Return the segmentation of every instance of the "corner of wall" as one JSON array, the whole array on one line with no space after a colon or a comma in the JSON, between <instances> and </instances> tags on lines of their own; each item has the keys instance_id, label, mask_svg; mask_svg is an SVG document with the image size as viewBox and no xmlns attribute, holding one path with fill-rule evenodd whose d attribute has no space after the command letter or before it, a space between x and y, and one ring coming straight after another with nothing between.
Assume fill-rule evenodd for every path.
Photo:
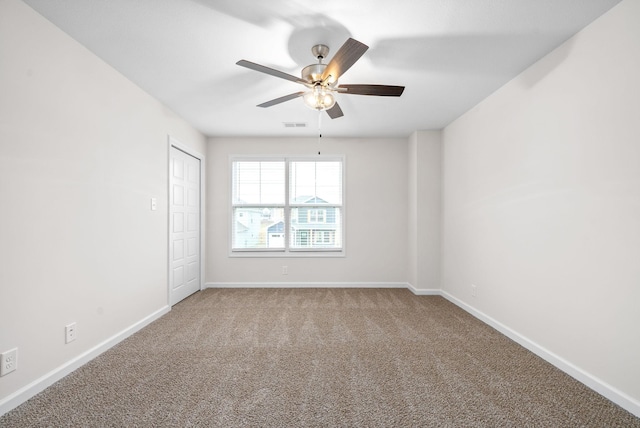
<instances>
[{"instance_id":1,"label":"corner of wall","mask_svg":"<svg viewBox=\"0 0 640 428\"><path fill-rule=\"evenodd\" d=\"M440 280L441 265L442 181L442 130L430 130L428 131L415 131L409 138L409 155L408 164L409 184L408 188L409 196L408 211L409 270L408 274L409 282L415 286L417 290L437 290L441 289Z\"/></svg>"}]
</instances>

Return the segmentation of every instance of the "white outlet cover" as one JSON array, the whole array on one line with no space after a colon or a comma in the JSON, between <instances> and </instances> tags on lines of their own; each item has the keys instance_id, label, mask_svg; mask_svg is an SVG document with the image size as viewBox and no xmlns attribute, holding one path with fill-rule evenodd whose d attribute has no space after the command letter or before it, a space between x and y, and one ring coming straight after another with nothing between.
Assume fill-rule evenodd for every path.
<instances>
[{"instance_id":1,"label":"white outlet cover","mask_svg":"<svg viewBox=\"0 0 640 428\"><path fill-rule=\"evenodd\" d=\"M0 376L4 376L16 370L17 368L17 347L7 351L0 354Z\"/></svg>"},{"instance_id":2,"label":"white outlet cover","mask_svg":"<svg viewBox=\"0 0 640 428\"><path fill-rule=\"evenodd\" d=\"M76 324L75 322L65 326L65 343L69 343L75 340L77 336Z\"/></svg>"}]
</instances>

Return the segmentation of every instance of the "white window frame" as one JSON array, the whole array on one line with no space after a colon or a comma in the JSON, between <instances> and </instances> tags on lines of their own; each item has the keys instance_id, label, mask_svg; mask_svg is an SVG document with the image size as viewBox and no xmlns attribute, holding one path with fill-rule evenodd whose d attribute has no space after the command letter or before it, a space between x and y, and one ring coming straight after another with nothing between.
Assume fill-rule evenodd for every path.
<instances>
[{"instance_id":1,"label":"white window frame","mask_svg":"<svg viewBox=\"0 0 640 428\"><path fill-rule=\"evenodd\" d=\"M227 222L229 257L346 257L346 252L346 178L346 160L344 155L315 155L311 156L289 155L230 155L229 160L229 175L230 179L228 190L229 217ZM284 249L265 248L255 249L233 248L233 234L234 208L238 206L233 204L233 163L238 162L285 161L285 202L284 206L285 228L285 245ZM322 207L316 207L324 210L337 206L340 210L342 248L290 248L291 209L301 205L291 203L289 199L289 168L290 162L297 161L307 162L320 161L336 161L342 164L342 203L322 205ZM327 214L325 210L325 223Z\"/></svg>"}]
</instances>

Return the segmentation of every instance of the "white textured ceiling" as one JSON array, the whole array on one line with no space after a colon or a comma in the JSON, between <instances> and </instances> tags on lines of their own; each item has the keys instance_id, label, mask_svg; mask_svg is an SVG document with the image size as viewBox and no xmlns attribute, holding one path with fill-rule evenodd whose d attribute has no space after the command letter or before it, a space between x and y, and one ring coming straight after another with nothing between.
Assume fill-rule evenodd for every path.
<instances>
[{"instance_id":1,"label":"white textured ceiling","mask_svg":"<svg viewBox=\"0 0 640 428\"><path fill-rule=\"evenodd\" d=\"M323 43L330 47L329 59L349 36L371 47L361 59L340 78L340 83L369 83L407 86L401 98L338 95L344 117L333 120L323 113L321 127L324 136L385 136L406 137L416 130L442 128L612 7L621 0L367 0L356 1L332 0L315 1L288 0L23 0L29 5L139 86L169 107L208 136L315 136L318 131L318 113L305 107L300 98L265 109L256 107L259 103L301 90L301 85L234 65L242 58L298 76L302 67L315 62L310 50L314 44ZM304 122L308 128L285 128L282 122Z\"/></svg>"}]
</instances>

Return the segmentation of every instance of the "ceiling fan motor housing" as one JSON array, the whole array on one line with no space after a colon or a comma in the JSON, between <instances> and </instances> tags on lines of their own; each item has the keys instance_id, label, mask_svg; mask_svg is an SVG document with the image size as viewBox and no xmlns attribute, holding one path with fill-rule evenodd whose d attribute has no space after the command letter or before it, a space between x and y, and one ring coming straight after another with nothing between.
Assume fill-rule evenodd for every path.
<instances>
[{"instance_id":1,"label":"ceiling fan motor housing","mask_svg":"<svg viewBox=\"0 0 640 428\"><path fill-rule=\"evenodd\" d=\"M307 66L302 69L301 74L302 79L306 80L311 83L316 83L322 81L322 75L327 66L327 65L322 63L322 60L328 55L329 51L329 47L323 44L319 44L312 47L311 52L318 60L318 64L312 64Z\"/></svg>"},{"instance_id":2,"label":"ceiling fan motor housing","mask_svg":"<svg viewBox=\"0 0 640 428\"><path fill-rule=\"evenodd\" d=\"M325 64L312 64L303 68L301 73L302 79L306 80L311 83L314 83L322 81L322 75L327 65Z\"/></svg>"}]
</instances>

